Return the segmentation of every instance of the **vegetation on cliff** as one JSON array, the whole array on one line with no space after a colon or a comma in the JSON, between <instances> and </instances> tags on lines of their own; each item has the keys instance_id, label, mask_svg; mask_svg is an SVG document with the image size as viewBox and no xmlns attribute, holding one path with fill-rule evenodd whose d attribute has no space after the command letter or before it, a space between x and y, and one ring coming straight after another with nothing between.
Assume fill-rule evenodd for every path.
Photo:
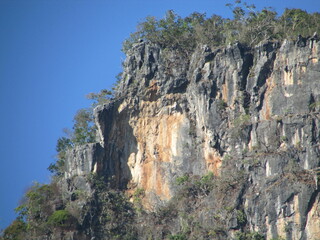
<instances>
[{"instance_id":1,"label":"vegetation on cliff","mask_svg":"<svg viewBox=\"0 0 320 240\"><path fill-rule=\"evenodd\" d=\"M222 46L238 41L241 43L253 46L262 41L269 40L282 40L287 39L296 40L299 35L306 37L312 35L320 30L320 13L316 13L310 14L300 9L286 9L280 17L272 8L265 8L259 12L254 5L249 5L240 1L242 0L238 0L233 4L227 4L231 9L234 15L233 19L224 18L215 14L208 18L206 14L195 12L184 18L178 15L172 10L168 11L165 18L159 20L152 16L148 16L145 20L138 25L137 29L123 44L123 51L126 52L131 48L133 44L142 41L146 41L160 45L161 48L168 48L177 50L184 53L190 53L198 44L211 46L215 47Z\"/></svg>"},{"instance_id":2,"label":"vegetation on cliff","mask_svg":"<svg viewBox=\"0 0 320 240\"><path fill-rule=\"evenodd\" d=\"M142 239L226 239L228 235L227 231L232 230L236 240L261 240L265 238L261 233L251 231L247 226L247 218L241 198L249 178L245 168L258 169L261 165L258 154L247 157L245 162L240 162L244 159L232 159L226 155L221 168L222 176L216 176L210 172L203 176L188 174L176 177L176 195L163 206L157 206L154 211L148 211L143 207L144 189L134 188L124 191L114 187L113 180L97 174L88 175L85 184L91 192L75 187L72 182L81 181L75 176L64 181L66 155L72 148L96 141L96 129L91 108L79 110L75 117L73 129L66 131L67 135L58 139L56 148L57 154L57 161L48 167L55 177L50 184L35 184L26 193L17 209L18 217L3 233L2 239L64 239L67 233L74 232L73 239L89 239L94 237L98 239L139 239L139 235ZM151 16L139 24L137 32L133 33L129 39L124 42L123 49L126 53L136 42L145 41L159 45L163 49L168 49L188 55L199 44L217 47L238 41L246 45L251 46L265 40L297 39L297 35L308 36L320 30L320 13L310 14L299 9L288 9L280 16L269 7L258 12L253 5L241 4L241 0L232 5L228 5L234 13L234 19L226 19L215 15L207 18L205 14L194 13L184 18L178 16L172 11L168 11L164 19L158 20ZM250 115L246 113L234 119L233 138L240 138L244 127L252 127ZM88 98L95 101L93 107L108 102L112 96L112 91L103 90L99 93L89 94ZM287 170L291 178L304 176L306 181L313 182L309 173L296 170L294 166ZM228 105L222 99L218 107L222 112ZM234 167L234 162L241 166L240 170ZM274 178L275 184L279 184L278 179ZM281 141L286 142L288 138L284 137ZM238 200L234 202L229 199Z\"/></svg>"}]
</instances>

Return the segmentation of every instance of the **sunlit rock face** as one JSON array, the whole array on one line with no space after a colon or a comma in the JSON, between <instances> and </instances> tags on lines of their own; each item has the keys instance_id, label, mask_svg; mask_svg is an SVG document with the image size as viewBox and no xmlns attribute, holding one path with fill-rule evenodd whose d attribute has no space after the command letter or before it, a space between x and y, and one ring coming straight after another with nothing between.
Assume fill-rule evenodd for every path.
<instances>
[{"instance_id":1,"label":"sunlit rock face","mask_svg":"<svg viewBox=\"0 0 320 240\"><path fill-rule=\"evenodd\" d=\"M185 175L203 175L211 171L217 178L235 174L231 171L222 171L227 161L235 169L246 173L247 178L240 195L231 195L238 199L230 199L243 208L246 215L248 228L262 233L269 239L280 237L287 239L320 239L319 223L320 219L319 204L320 199L317 172L320 163L319 140L320 78L320 43L315 40L307 40L305 44L299 46L292 42L264 42L254 48L248 48L238 44L218 49L211 49L206 46L199 46L192 54L184 55L143 42L135 45L129 52L124 63L124 71L115 98L108 103L95 109L95 117L101 142L76 149L68 154L66 179L95 172L108 178L117 186L128 191L140 188L145 190L146 195L143 201L146 208L151 210L172 198L176 191L175 178Z\"/></svg>"}]
</instances>

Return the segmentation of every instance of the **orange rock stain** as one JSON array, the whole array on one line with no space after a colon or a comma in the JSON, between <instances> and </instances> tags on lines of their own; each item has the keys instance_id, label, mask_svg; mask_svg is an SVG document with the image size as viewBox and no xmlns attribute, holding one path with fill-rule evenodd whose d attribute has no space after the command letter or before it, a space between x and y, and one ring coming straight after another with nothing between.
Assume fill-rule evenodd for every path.
<instances>
[{"instance_id":1,"label":"orange rock stain","mask_svg":"<svg viewBox=\"0 0 320 240\"><path fill-rule=\"evenodd\" d=\"M262 120L271 120L272 112L271 114L270 102L270 98L274 88L276 87L276 85L273 79L271 77L266 80L267 88L265 95L263 108L262 111Z\"/></svg>"},{"instance_id":2,"label":"orange rock stain","mask_svg":"<svg viewBox=\"0 0 320 240\"><path fill-rule=\"evenodd\" d=\"M219 176L219 170L221 166L222 162L222 160L219 154L215 152L214 152L207 154L206 158L205 158L208 171L212 171L215 176Z\"/></svg>"},{"instance_id":3,"label":"orange rock stain","mask_svg":"<svg viewBox=\"0 0 320 240\"><path fill-rule=\"evenodd\" d=\"M139 164L141 170L138 174L140 175L140 186L147 192L154 192L162 199L170 199L171 196L169 186L168 179L164 176L166 164L172 161L172 157L176 154L177 148L176 144L179 139L179 132L181 124L185 116L179 113L168 114L165 109L164 113L157 113L157 102L144 102L141 106L142 113L133 127L139 148L141 159L137 159L136 164Z\"/></svg>"}]
</instances>

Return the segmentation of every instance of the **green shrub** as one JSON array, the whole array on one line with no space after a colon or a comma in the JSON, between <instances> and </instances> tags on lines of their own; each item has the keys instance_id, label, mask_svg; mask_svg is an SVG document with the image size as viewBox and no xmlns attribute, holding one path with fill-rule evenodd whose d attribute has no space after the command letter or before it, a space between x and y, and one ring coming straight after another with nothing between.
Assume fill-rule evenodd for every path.
<instances>
[{"instance_id":1,"label":"green shrub","mask_svg":"<svg viewBox=\"0 0 320 240\"><path fill-rule=\"evenodd\" d=\"M281 136L280 138L280 142L282 142L283 143L288 141L288 140L287 136Z\"/></svg>"},{"instance_id":2,"label":"green shrub","mask_svg":"<svg viewBox=\"0 0 320 240\"><path fill-rule=\"evenodd\" d=\"M142 188L137 188L133 194L133 202L135 206L136 211L140 213L143 211L142 199L145 195L145 190Z\"/></svg>"},{"instance_id":3,"label":"green shrub","mask_svg":"<svg viewBox=\"0 0 320 240\"><path fill-rule=\"evenodd\" d=\"M61 227L66 226L67 223L71 220L71 216L69 212L66 210L58 210L54 212L53 213L48 219L48 224L55 227Z\"/></svg>"},{"instance_id":4,"label":"green shrub","mask_svg":"<svg viewBox=\"0 0 320 240\"><path fill-rule=\"evenodd\" d=\"M242 210L237 210L237 222L239 226L244 226L247 222L247 218L245 212Z\"/></svg>"},{"instance_id":5,"label":"green shrub","mask_svg":"<svg viewBox=\"0 0 320 240\"><path fill-rule=\"evenodd\" d=\"M228 106L226 102L222 99L221 100L217 100L217 106L220 111L225 110Z\"/></svg>"},{"instance_id":6,"label":"green shrub","mask_svg":"<svg viewBox=\"0 0 320 240\"><path fill-rule=\"evenodd\" d=\"M182 185L189 181L190 180L188 175L182 175L184 176L177 177L175 182L176 182L177 185Z\"/></svg>"}]
</instances>

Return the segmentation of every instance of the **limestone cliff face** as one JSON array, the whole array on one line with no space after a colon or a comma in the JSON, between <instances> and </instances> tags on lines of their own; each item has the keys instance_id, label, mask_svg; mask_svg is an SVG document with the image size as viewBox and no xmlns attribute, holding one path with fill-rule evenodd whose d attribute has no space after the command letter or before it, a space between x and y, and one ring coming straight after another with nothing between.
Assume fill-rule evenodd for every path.
<instances>
[{"instance_id":1,"label":"limestone cliff face","mask_svg":"<svg viewBox=\"0 0 320 240\"><path fill-rule=\"evenodd\" d=\"M186 174L201 176L211 171L218 179L236 172L224 170L224 165L232 166L232 169L246 173L246 177L240 191L234 195L230 193L230 202L235 202L236 209L243 209L247 217L247 227L252 231L262 232L268 239L279 237L287 239L320 239L320 194L317 180L320 164L319 132L320 88L320 43L313 38L299 44L287 41L281 42L266 42L251 49L238 44L219 49L212 49L203 45L187 57L173 51L164 50L147 43L136 44L130 51L124 64L123 80L118 88L117 95L110 103L96 108L95 115L100 137L100 143L90 145L74 150L68 155L66 179L80 178L94 172L108 177L115 185L130 192L138 188L144 188L146 195L143 201L145 208L151 210L170 199L176 191L175 179ZM229 227L230 231L238 227L233 226L231 217Z\"/></svg>"}]
</instances>

